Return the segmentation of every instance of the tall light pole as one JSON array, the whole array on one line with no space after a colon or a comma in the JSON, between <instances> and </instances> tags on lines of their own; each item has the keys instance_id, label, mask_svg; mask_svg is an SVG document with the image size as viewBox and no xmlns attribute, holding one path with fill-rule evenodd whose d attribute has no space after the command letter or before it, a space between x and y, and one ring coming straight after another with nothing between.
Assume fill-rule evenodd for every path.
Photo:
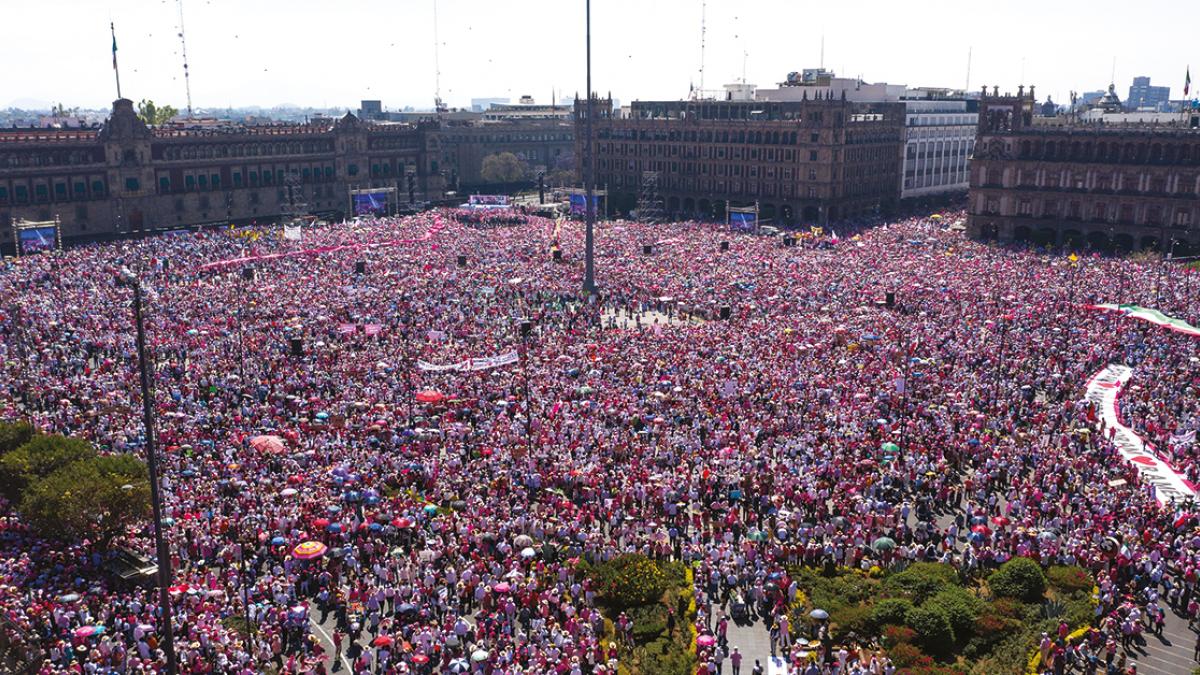
<instances>
[{"instance_id":1,"label":"tall light pole","mask_svg":"<svg viewBox=\"0 0 1200 675\"><path fill-rule=\"evenodd\" d=\"M162 531L162 511L155 445L154 407L149 368L146 350L141 281L127 268L121 268L119 280L133 288L136 332L145 433L148 476L150 482L154 532L157 556L158 581L163 628L163 647L167 660L167 671L169 675L177 675L178 671L174 643L171 604L168 590L172 576L170 555Z\"/></svg>"},{"instance_id":2,"label":"tall light pole","mask_svg":"<svg viewBox=\"0 0 1200 675\"><path fill-rule=\"evenodd\" d=\"M585 244L585 275L583 289L586 293L592 293L596 290L594 266L594 228L595 224L594 191L593 123L594 107L591 79L590 17L590 0L585 0L586 26L586 95L587 99L585 132L586 156L584 162L584 168L586 225Z\"/></svg>"}]
</instances>

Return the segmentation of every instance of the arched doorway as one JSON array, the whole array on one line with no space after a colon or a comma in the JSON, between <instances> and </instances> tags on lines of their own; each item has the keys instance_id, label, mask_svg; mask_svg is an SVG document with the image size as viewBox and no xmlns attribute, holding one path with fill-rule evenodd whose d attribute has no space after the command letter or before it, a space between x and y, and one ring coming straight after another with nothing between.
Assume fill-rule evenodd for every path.
<instances>
[{"instance_id":1,"label":"arched doorway","mask_svg":"<svg viewBox=\"0 0 1200 675\"><path fill-rule=\"evenodd\" d=\"M715 200L712 207L714 219L717 222L725 222L726 214L725 202L722 200Z\"/></svg>"},{"instance_id":2,"label":"arched doorway","mask_svg":"<svg viewBox=\"0 0 1200 675\"><path fill-rule=\"evenodd\" d=\"M1155 251L1160 248L1158 238L1154 236L1143 236L1139 245L1141 250L1150 251Z\"/></svg>"},{"instance_id":3,"label":"arched doorway","mask_svg":"<svg viewBox=\"0 0 1200 675\"><path fill-rule=\"evenodd\" d=\"M707 221L713 217L713 209L709 199L700 199L697 204L697 206L701 220Z\"/></svg>"},{"instance_id":4,"label":"arched doorway","mask_svg":"<svg viewBox=\"0 0 1200 675\"><path fill-rule=\"evenodd\" d=\"M1111 249L1120 252L1129 252L1134 250L1135 245L1135 241L1134 237L1128 234L1115 234L1110 243Z\"/></svg>"},{"instance_id":5,"label":"arched doorway","mask_svg":"<svg viewBox=\"0 0 1200 675\"><path fill-rule=\"evenodd\" d=\"M668 199L667 204L667 209L671 214L675 214L679 212L680 208L680 201L677 196L673 196Z\"/></svg>"},{"instance_id":6,"label":"arched doorway","mask_svg":"<svg viewBox=\"0 0 1200 675\"><path fill-rule=\"evenodd\" d=\"M803 223L814 223L818 221L819 217L819 211L818 207L812 205L803 207L802 216Z\"/></svg>"},{"instance_id":7,"label":"arched doorway","mask_svg":"<svg viewBox=\"0 0 1200 675\"><path fill-rule=\"evenodd\" d=\"M1019 226L1015 228L1013 236L1014 240L1018 242L1029 242L1033 240L1032 230L1026 226Z\"/></svg>"},{"instance_id":8,"label":"arched doorway","mask_svg":"<svg viewBox=\"0 0 1200 675\"><path fill-rule=\"evenodd\" d=\"M144 213L139 209L135 209L130 212L129 221L131 230L139 231L144 229Z\"/></svg>"},{"instance_id":9,"label":"arched doorway","mask_svg":"<svg viewBox=\"0 0 1200 675\"><path fill-rule=\"evenodd\" d=\"M770 224L774 224L774 220L776 216L776 210L774 205L770 204L764 204L759 206L759 214L760 220L764 221Z\"/></svg>"},{"instance_id":10,"label":"arched doorway","mask_svg":"<svg viewBox=\"0 0 1200 675\"><path fill-rule=\"evenodd\" d=\"M1078 248L1082 246L1084 242L1083 234L1077 230L1068 230L1063 233L1063 244L1070 248Z\"/></svg>"},{"instance_id":11,"label":"arched doorway","mask_svg":"<svg viewBox=\"0 0 1200 675\"><path fill-rule=\"evenodd\" d=\"M1104 251L1109 250L1110 242L1108 236L1103 232L1093 232L1087 235L1087 246L1093 250Z\"/></svg>"},{"instance_id":12,"label":"arched doorway","mask_svg":"<svg viewBox=\"0 0 1200 675\"><path fill-rule=\"evenodd\" d=\"M780 216L781 222L785 225L790 225L794 224L794 217L793 206L784 204L780 210Z\"/></svg>"},{"instance_id":13,"label":"arched doorway","mask_svg":"<svg viewBox=\"0 0 1200 675\"><path fill-rule=\"evenodd\" d=\"M1039 229L1034 236L1034 240L1038 245L1048 247L1054 246L1057 242L1057 233L1051 228L1045 227Z\"/></svg>"},{"instance_id":14,"label":"arched doorway","mask_svg":"<svg viewBox=\"0 0 1200 675\"><path fill-rule=\"evenodd\" d=\"M689 218L694 216L695 212L695 200L690 197L683 199L682 206L683 213Z\"/></svg>"}]
</instances>

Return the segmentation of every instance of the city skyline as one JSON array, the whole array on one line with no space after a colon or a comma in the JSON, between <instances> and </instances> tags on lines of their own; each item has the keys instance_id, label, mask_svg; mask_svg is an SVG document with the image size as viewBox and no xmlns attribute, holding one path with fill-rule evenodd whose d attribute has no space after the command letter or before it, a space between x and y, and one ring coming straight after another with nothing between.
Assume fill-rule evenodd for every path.
<instances>
[{"instance_id":1,"label":"city skyline","mask_svg":"<svg viewBox=\"0 0 1200 675\"><path fill-rule=\"evenodd\" d=\"M1119 13L1117 2L1099 2L1082 15L1069 8L1022 1L1018 6L973 8L969 23L958 5L940 1L928 3L919 17L905 7L870 1L848 8L820 7L805 12L786 2L739 3L707 1L704 89L742 79L765 88L783 80L787 72L822 65L844 76L916 86L964 87L971 52L970 87L1036 85L1040 96L1065 102L1069 92L1102 88L1113 78L1122 93L1134 76L1145 75L1180 97L1187 62L1185 23L1162 22L1170 3L1151 0L1137 14ZM281 9L275 3L187 0L184 6L194 108L288 105L355 109L360 99L380 99L388 109L431 107L436 92L433 29L434 0L386 4L369 0L355 0L334 13L312 0L298 0ZM187 107L175 1L114 0L105 4L66 0L53 27L59 40L48 41L23 18L6 23L3 52L10 62L26 61L41 67L11 70L0 104L30 99L88 108L105 107L116 95L112 74L109 20L116 24L123 95L134 100L146 98L182 109ZM523 2L517 18L512 7L472 0L438 0L441 97L452 107L469 107L470 98L533 96L539 103L583 90L583 3ZM701 0L667 0L651 4L621 0L592 6L594 87L624 101L686 98L690 86L700 87ZM1155 51L1115 47L1128 42L1109 39L1119 15L1123 32L1158 35ZM869 26L851 23L865 13L875 18Z\"/></svg>"}]
</instances>

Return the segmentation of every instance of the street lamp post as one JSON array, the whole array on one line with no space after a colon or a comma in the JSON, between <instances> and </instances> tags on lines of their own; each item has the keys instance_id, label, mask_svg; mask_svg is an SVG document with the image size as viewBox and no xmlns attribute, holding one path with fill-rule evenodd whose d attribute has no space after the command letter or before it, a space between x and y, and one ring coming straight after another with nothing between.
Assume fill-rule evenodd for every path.
<instances>
[{"instance_id":1,"label":"street lamp post","mask_svg":"<svg viewBox=\"0 0 1200 675\"><path fill-rule=\"evenodd\" d=\"M533 404L530 396L529 363L530 355L528 339L532 331L532 322L528 320L523 320L520 325L520 332L524 350L523 361L524 396L526 409L525 432L527 449L532 451L532 438L531 427Z\"/></svg>"},{"instance_id":2,"label":"street lamp post","mask_svg":"<svg viewBox=\"0 0 1200 675\"><path fill-rule=\"evenodd\" d=\"M146 446L148 476L150 482L154 532L157 556L158 580L163 629L163 647L167 660L167 671L169 675L177 675L178 671L174 643L172 612L168 588L172 576L170 555L162 531L162 516L161 493L158 475L155 436L154 403L146 348L143 303L143 291L140 280L127 268L122 268L120 280L132 287L134 295L134 308Z\"/></svg>"},{"instance_id":3,"label":"street lamp post","mask_svg":"<svg viewBox=\"0 0 1200 675\"><path fill-rule=\"evenodd\" d=\"M586 0L586 94L587 100L586 111L585 137L586 156L584 160L585 204L586 221L585 244L585 275L583 289L586 293L593 293L596 289L594 269L594 228L595 224L594 191L593 123L594 107L591 78L590 0Z\"/></svg>"}]
</instances>

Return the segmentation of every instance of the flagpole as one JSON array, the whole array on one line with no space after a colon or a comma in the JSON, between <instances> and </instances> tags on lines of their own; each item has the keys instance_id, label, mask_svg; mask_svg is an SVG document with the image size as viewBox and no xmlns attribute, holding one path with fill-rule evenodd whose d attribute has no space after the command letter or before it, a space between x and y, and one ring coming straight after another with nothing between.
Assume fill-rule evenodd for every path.
<instances>
[{"instance_id":1,"label":"flagpole","mask_svg":"<svg viewBox=\"0 0 1200 675\"><path fill-rule=\"evenodd\" d=\"M117 57L117 45L115 37L115 24L110 21L110 29L112 36L113 65L116 82L116 84L118 99L122 99L121 88L119 76L119 71Z\"/></svg>"}]
</instances>

